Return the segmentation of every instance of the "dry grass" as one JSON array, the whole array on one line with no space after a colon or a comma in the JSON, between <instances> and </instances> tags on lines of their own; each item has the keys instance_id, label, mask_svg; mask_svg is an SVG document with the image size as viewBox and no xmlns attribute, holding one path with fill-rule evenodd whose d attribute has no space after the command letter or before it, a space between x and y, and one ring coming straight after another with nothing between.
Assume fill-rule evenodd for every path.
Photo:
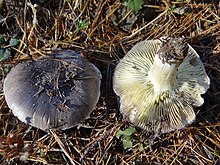
<instances>
[{"instance_id":1,"label":"dry grass","mask_svg":"<svg viewBox=\"0 0 220 165\"><path fill-rule=\"evenodd\" d=\"M31 154L23 164L82 164L86 165L99 164L199 164L216 164L220 163L220 83L220 5L218 1L186 1L147 1L139 12L136 23L129 29L125 29L123 23L127 19L125 15L114 23L115 14L123 5L123 1L94 0L54 1L49 4L44 3L38 6L36 16L38 23L33 24L33 10L22 0L7 0L2 3L1 11L0 34L7 38L14 37L20 39L20 44L14 49L12 57L6 61L1 63L1 81L3 81L10 67L22 60L35 59L49 52L54 48L71 49L80 53L94 63L101 71L103 76L101 96L97 107L87 120L79 126L63 132L56 131L44 132L27 126L16 119L8 108L1 87L0 104L0 140L1 164L20 164L19 156L26 154ZM163 36L185 36L201 57L211 81L210 90L204 95L205 103L202 107L195 109L198 118L192 125L184 129L162 135L152 141L150 135L136 127L136 132L132 134L131 139L133 148L123 149L122 140L115 137L118 130L123 130L131 125L119 112L115 95L112 90L111 78L116 64L135 43L148 38L157 38ZM185 10L183 14L177 14L176 8ZM22 145L16 146L17 141Z\"/></svg>"}]
</instances>

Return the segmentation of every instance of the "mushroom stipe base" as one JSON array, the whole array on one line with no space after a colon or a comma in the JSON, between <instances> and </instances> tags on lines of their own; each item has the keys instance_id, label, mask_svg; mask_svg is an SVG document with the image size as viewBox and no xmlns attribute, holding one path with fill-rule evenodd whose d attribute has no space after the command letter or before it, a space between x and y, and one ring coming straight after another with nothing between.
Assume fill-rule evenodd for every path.
<instances>
[{"instance_id":1,"label":"mushroom stipe base","mask_svg":"<svg viewBox=\"0 0 220 165\"><path fill-rule=\"evenodd\" d=\"M133 124L156 134L164 133L176 130L181 129L190 124L195 120L195 115L193 107L197 107L202 105L204 101L201 95L205 93L209 87L210 83L210 80L206 73L203 65L196 51L188 44L187 44L183 38L160 38L162 39L151 40L147 40L137 43L120 61L116 67L113 79L113 87L115 92L120 98L120 110L122 114L130 120Z\"/></svg>"}]
</instances>

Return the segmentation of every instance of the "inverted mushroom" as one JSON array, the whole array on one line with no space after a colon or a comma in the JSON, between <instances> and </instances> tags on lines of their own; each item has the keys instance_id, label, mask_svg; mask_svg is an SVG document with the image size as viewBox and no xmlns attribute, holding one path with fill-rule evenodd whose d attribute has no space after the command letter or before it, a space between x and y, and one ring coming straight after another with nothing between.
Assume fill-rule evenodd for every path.
<instances>
[{"instance_id":1,"label":"inverted mushroom","mask_svg":"<svg viewBox=\"0 0 220 165\"><path fill-rule=\"evenodd\" d=\"M13 67L5 79L4 84L4 92L6 101L10 109L12 109L13 114L18 117L18 119L25 123L43 130L51 129L51 128L64 130L72 127L78 124L87 118L97 103L100 95L100 89L101 73L95 66L86 59L77 54L74 51L68 50L59 51L41 58L33 62L26 62L20 63Z\"/></svg>"},{"instance_id":2,"label":"inverted mushroom","mask_svg":"<svg viewBox=\"0 0 220 165\"><path fill-rule=\"evenodd\" d=\"M115 92L120 98L120 112L134 124L149 131L157 133L164 133L183 128L184 127L192 123L195 119L195 114L192 106L197 107L202 105L204 101L201 95L205 93L209 87L210 83L210 80L206 73L199 56L194 49L181 38L169 38L165 39L146 40L136 44L119 63L116 67L113 80L113 87Z\"/></svg>"}]
</instances>

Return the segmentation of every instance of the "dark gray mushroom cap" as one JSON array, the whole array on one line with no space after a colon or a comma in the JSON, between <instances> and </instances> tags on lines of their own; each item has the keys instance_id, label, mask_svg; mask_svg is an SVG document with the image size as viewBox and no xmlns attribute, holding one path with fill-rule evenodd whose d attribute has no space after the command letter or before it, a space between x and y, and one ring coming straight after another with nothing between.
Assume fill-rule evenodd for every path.
<instances>
[{"instance_id":1,"label":"dark gray mushroom cap","mask_svg":"<svg viewBox=\"0 0 220 165\"><path fill-rule=\"evenodd\" d=\"M6 101L9 107L18 118L21 121L38 128L45 130L53 128L62 130L70 128L78 124L88 117L98 101L100 94L100 89L101 73L94 65L84 58L69 49L64 51L59 51L53 54L41 58L34 62L28 62L20 63L11 69L4 82L4 92Z\"/></svg>"}]
</instances>

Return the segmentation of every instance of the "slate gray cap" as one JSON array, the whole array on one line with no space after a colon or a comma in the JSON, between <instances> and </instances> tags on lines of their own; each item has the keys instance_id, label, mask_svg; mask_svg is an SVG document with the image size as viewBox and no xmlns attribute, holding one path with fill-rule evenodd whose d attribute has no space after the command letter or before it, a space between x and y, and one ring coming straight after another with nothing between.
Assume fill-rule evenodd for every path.
<instances>
[{"instance_id":1,"label":"slate gray cap","mask_svg":"<svg viewBox=\"0 0 220 165\"><path fill-rule=\"evenodd\" d=\"M4 92L6 101L13 114L18 117L18 119L25 123L40 129L45 130L53 128L65 130L74 126L86 119L95 107L98 101L100 94L100 84L102 76L100 72L91 62L70 50L62 50L64 51L59 51L41 58L33 62L26 62L20 63L13 67L5 79L4 84Z\"/></svg>"},{"instance_id":2,"label":"slate gray cap","mask_svg":"<svg viewBox=\"0 0 220 165\"><path fill-rule=\"evenodd\" d=\"M183 128L184 127L192 123L195 119L195 114L193 108L200 106L204 103L204 99L200 95L205 93L209 87L210 83L210 80L206 73L202 62L201 61L199 56L194 49L181 38L168 38L160 39L142 41L136 44L125 56L118 64L115 69L113 80L113 87L115 92L120 98L120 112L134 124L149 131L159 133L164 133Z\"/></svg>"}]
</instances>

